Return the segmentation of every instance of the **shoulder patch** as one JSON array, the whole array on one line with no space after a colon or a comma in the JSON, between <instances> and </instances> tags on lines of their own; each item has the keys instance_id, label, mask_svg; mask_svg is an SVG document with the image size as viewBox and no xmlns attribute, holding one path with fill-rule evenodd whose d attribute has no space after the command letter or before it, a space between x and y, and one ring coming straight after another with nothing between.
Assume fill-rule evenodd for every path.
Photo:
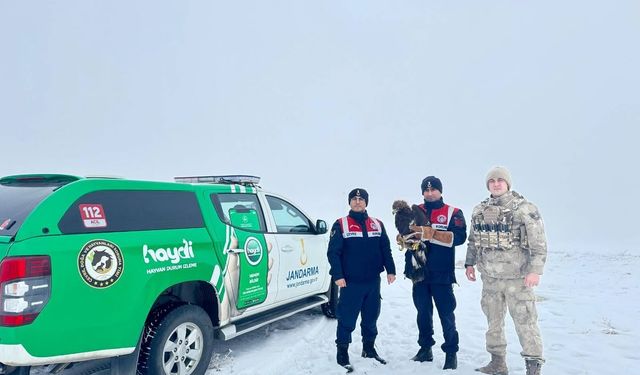
<instances>
[{"instance_id":1,"label":"shoulder patch","mask_svg":"<svg viewBox=\"0 0 640 375\"><path fill-rule=\"evenodd\" d=\"M526 202L521 206L522 212L525 215L529 217L534 220L540 220L541 216L538 209L535 205L530 202Z\"/></svg>"},{"instance_id":2,"label":"shoulder patch","mask_svg":"<svg viewBox=\"0 0 640 375\"><path fill-rule=\"evenodd\" d=\"M464 225L464 221L463 219L458 217L454 217L454 225L457 227L463 227Z\"/></svg>"}]
</instances>

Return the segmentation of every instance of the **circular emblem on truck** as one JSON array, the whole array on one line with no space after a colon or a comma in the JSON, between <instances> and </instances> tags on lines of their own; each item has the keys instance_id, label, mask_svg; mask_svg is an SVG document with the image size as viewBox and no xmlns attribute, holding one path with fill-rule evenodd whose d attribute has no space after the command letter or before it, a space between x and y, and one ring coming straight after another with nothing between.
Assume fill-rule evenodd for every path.
<instances>
[{"instance_id":1,"label":"circular emblem on truck","mask_svg":"<svg viewBox=\"0 0 640 375\"><path fill-rule=\"evenodd\" d=\"M262 259L263 251L261 243L254 237L249 237L245 243L245 255L248 263L254 266L260 263L261 259Z\"/></svg>"},{"instance_id":2,"label":"circular emblem on truck","mask_svg":"<svg viewBox=\"0 0 640 375\"><path fill-rule=\"evenodd\" d=\"M81 276L86 283L91 286L97 288L106 288L114 284L121 277L123 270L123 260L121 251L117 245L107 240L93 240L84 245L78 256L78 269Z\"/></svg>"}]
</instances>

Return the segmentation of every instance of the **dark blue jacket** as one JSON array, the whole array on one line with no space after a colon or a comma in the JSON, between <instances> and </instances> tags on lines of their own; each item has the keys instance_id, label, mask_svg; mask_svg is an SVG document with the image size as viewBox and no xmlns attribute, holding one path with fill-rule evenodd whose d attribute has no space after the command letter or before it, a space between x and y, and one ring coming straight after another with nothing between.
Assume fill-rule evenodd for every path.
<instances>
[{"instance_id":1,"label":"dark blue jacket","mask_svg":"<svg viewBox=\"0 0 640 375\"><path fill-rule=\"evenodd\" d=\"M395 265L392 257L389 239L381 221L374 218L370 218L366 212L360 213L350 211L348 217L338 219L332 226L327 255L331 266L330 273L335 281L343 278L348 282L368 282L378 280L381 272L386 269L387 274L396 274Z\"/></svg>"},{"instance_id":2,"label":"dark blue jacket","mask_svg":"<svg viewBox=\"0 0 640 375\"><path fill-rule=\"evenodd\" d=\"M438 244L432 241L424 243L427 245L427 271L425 276L425 280L430 283L437 284L449 284L456 283L454 268L455 266L455 246L462 245L466 240L467 235L466 230L466 223L462 211L454 207L445 205L442 198L438 201L434 202L425 202L419 206L425 211L432 227L438 230L453 232L453 242L451 247ZM411 254L407 251L407 261L410 261ZM449 219L448 210L453 211Z\"/></svg>"}]
</instances>

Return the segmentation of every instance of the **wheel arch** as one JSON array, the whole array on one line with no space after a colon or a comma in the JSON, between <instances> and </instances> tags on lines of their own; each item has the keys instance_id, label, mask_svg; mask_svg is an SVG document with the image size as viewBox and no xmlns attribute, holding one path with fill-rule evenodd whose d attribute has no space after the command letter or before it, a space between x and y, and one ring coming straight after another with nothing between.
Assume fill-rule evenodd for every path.
<instances>
[{"instance_id":1,"label":"wheel arch","mask_svg":"<svg viewBox=\"0 0 640 375\"><path fill-rule=\"evenodd\" d=\"M154 311L169 304L190 304L199 306L208 314L214 327L219 326L220 321L219 318L220 305L217 291L210 283L202 281L196 280L176 284L166 289L158 296L153 304L149 315L151 316Z\"/></svg>"}]
</instances>

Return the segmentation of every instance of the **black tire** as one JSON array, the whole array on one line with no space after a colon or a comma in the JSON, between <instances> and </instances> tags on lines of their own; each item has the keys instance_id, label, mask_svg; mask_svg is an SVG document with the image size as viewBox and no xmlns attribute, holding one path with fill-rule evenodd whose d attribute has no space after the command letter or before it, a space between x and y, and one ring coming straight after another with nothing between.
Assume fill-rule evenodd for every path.
<instances>
[{"instance_id":1,"label":"black tire","mask_svg":"<svg viewBox=\"0 0 640 375\"><path fill-rule=\"evenodd\" d=\"M192 305L183 305L171 308L165 307L155 311L148 321L142 338L137 369L137 374L152 375L203 375L207 369L213 352L213 328L210 318L202 308ZM186 338L192 338L191 342L187 342ZM199 348L199 357L193 353L198 353ZM173 345L173 350L169 349Z\"/></svg>"},{"instance_id":2,"label":"black tire","mask_svg":"<svg viewBox=\"0 0 640 375\"><path fill-rule=\"evenodd\" d=\"M340 292L340 287L337 286L332 279L331 282L331 286L327 294L329 298L328 302L321 305L321 308L324 315L329 318L334 319L336 318L336 314L338 301Z\"/></svg>"},{"instance_id":3,"label":"black tire","mask_svg":"<svg viewBox=\"0 0 640 375\"><path fill-rule=\"evenodd\" d=\"M10 375L29 375L31 367L29 366L20 366L22 367L17 367L9 368L7 374Z\"/></svg>"}]
</instances>

